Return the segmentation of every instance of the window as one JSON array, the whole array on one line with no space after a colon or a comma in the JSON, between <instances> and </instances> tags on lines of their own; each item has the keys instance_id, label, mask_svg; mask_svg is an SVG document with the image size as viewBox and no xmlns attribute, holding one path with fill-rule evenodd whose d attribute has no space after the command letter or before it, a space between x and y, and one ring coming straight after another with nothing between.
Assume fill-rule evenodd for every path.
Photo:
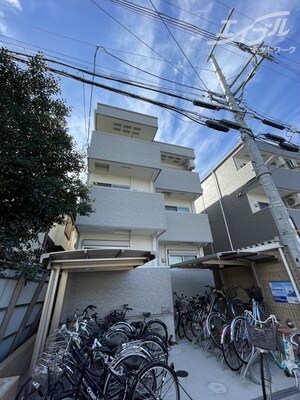
<instances>
[{"instance_id":1,"label":"window","mask_svg":"<svg viewBox=\"0 0 300 400\"><path fill-rule=\"evenodd\" d=\"M167 251L168 257L168 261L169 265L171 265L185 261L195 259L198 257L198 251L196 250L171 250L171 249Z\"/></svg>"},{"instance_id":2,"label":"window","mask_svg":"<svg viewBox=\"0 0 300 400\"><path fill-rule=\"evenodd\" d=\"M128 190L131 188L127 185L114 184L98 182L93 182L93 185L98 186L112 188Z\"/></svg>"},{"instance_id":3,"label":"window","mask_svg":"<svg viewBox=\"0 0 300 400\"><path fill-rule=\"evenodd\" d=\"M184 207L172 206L166 205L165 208L166 211L170 211L183 212L190 212L190 209L188 207Z\"/></svg>"},{"instance_id":4,"label":"window","mask_svg":"<svg viewBox=\"0 0 300 400\"><path fill-rule=\"evenodd\" d=\"M265 202L259 202L261 201L257 202L258 206L260 209L261 210L269 206L269 203Z\"/></svg>"}]
</instances>

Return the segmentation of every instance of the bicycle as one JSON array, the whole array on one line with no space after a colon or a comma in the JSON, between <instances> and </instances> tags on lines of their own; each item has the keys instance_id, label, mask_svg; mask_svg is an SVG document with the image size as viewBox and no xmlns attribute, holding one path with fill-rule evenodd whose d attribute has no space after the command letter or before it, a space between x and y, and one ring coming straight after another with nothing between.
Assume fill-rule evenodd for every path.
<instances>
[{"instance_id":1,"label":"bicycle","mask_svg":"<svg viewBox=\"0 0 300 400\"><path fill-rule=\"evenodd\" d=\"M211 338L213 343L220 349L222 349L222 345L221 341L223 329L225 325L230 323L232 319L238 315L240 315L243 310L244 312L244 304L240 300L236 298L237 294L237 287L228 289L227 293L222 290L217 289L213 289L214 298L210 305L209 311L206 320L206 325L209 337Z\"/></svg>"},{"instance_id":2,"label":"bicycle","mask_svg":"<svg viewBox=\"0 0 300 400\"><path fill-rule=\"evenodd\" d=\"M108 338L116 334L115 331L119 332L122 331L126 333L129 338L133 338L137 339L146 336L144 335L152 334L157 335L164 340L166 344L169 338L168 337L168 329L165 323L158 319L152 319L146 322L146 319L151 316L151 312L145 312L141 315L143 315L143 319L139 321L134 321L130 323L126 322L125 320L117 322L111 326L106 334ZM124 307L126 306L126 311L131 310L126 303Z\"/></svg>"},{"instance_id":3,"label":"bicycle","mask_svg":"<svg viewBox=\"0 0 300 400\"><path fill-rule=\"evenodd\" d=\"M261 321L254 318L252 314L248 312L248 326L249 340L256 350L252 355L249 364L254 363L259 354L260 364L260 375L264 400L268 400L272 399L272 379L269 362L269 356L281 370L283 370L287 377L294 377L296 381L296 387L300 390L300 353L296 351L300 345L300 331L294 328L290 321L286 322L290 325L286 327L278 326L278 321L274 315L270 315L265 321Z\"/></svg>"},{"instance_id":4,"label":"bicycle","mask_svg":"<svg viewBox=\"0 0 300 400\"><path fill-rule=\"evenodd\" d=\"M237 371L241 369L243 365L247 363L249 358L253 352L253 347L249 340L247 330L247 319L245 315L238 315L232 319L231 323L224 326L221 338L222 350L225 362L232 370ZM248 309L251 304L252 315L258 320L265 319L270 315L267 306L263 300L261 289L253 285L252 287L246 288L240 286L247 294L249 298L249 302L245 305Z\"/></svg>"}]
</instances>

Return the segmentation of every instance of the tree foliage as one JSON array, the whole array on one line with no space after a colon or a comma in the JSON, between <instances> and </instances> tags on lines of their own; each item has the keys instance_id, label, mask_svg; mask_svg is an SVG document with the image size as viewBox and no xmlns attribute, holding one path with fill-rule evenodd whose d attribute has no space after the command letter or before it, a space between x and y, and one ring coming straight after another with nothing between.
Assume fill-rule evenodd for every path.
<instances>
[{"instance_id":1,"label":"tree foliage","mask_svg":"<svg viewBox=\"0 0 300 400\"><path fill-rule=\"evenodd\" d=\"M70 109L60 97L60 82L47 71L47 67L41 55L34 56L25 68L15 61L8 51L2 48L0 52L0 202L1 206L0 219L0 268L14 265L26 274L38 249L33 250L32 243L36 241L40 232L47 232L55 223L62 224L66 214L77 214L88 215L92 210L89 194L89 188L82 182L80 175L84 169L84 155L76 150L76 144L68 132L66 119L70 113Z\"/></svg>"}]
</instances>

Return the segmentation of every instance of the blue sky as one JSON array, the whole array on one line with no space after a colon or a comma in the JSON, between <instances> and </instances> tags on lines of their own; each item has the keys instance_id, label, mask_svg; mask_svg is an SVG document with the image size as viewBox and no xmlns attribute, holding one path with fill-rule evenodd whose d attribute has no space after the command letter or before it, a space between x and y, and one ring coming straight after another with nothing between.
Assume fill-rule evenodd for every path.
<instances>
[{"instance_id":1,"label":"blue sky","mask_svg":"<svg viewBox=\"0 0 300 400\"><path fill-rule=\"evenodd\" d=\"M119 1L103 0L0 0L0 44L11 50L32 54L39 50L44 52L45 56L92 71L94 58L96 53L96 71L111 76L155 86L191 99L199 99L210 102L207 91L221 92L218 81L207 58L212 46L208 39L170 25L166 27L159 18L150 18L121 7ZM249 45L255 45L260 40L276 49L275 57L278 62L263 61L256 74L247 85L243 93L243 107L252 108L264 115L300 129L299 103L300 79L300 5L298 0L248 0L130 0L135 4L145 7L153 12L157 11L215 34L219 33L222 22L228 15L230 7L235 7L228 33L236 41L242 41ZM92 99L92 112L98 102L129 109L158 117L159 129L156 140L194 148L196 155L196 168L202 179L238 142L239 134L232 130L227 133L221 133L191 121L181 115L150 104L95 87L91 95L91 86L66 78L61 78L61 95L72 108L71 115L68 119L69 129L81 150L87 144L90 100ZM112 82L96 77L97 82L182 108L193 111L210 118L234 120L232 113L223 111L212 111L194 106L190 101L176 99L169 96ZM215 55L227 79L230 83L249 58L249 54L223 42L217 49ZM299 133L277 131L248 116L247 121L256 135L268 132L284 135L294 144L300 144ZM76 73L81 77L92 79L88 74ZM93 128L93 113L89 123ZM248 69L242 77L247 77Z\"/></svg>"}]
</instances>

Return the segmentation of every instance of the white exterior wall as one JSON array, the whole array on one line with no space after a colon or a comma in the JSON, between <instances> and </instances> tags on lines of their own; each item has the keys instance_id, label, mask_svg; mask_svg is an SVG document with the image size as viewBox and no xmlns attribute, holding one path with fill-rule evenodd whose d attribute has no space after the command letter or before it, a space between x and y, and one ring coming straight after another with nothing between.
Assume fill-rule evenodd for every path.
<instances>
[{"instance_id":1,"label":"white exterior wall","mask_svg":"<svg viewBox=\"0 0 300 400\"><path fill-rule=\"evenodd\" d=\"M132 236L131 239L131 248L138 250L153 251L152 238L148 236Z\"/></svg>"}]
</instances>

